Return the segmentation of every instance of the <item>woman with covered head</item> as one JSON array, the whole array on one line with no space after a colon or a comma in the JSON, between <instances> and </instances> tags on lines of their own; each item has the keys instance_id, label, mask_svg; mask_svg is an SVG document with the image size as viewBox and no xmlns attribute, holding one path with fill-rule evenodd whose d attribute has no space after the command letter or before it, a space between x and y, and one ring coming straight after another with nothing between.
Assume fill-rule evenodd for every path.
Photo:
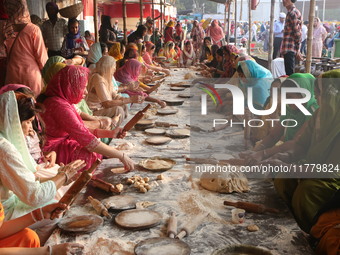
<instances>
[{"instance_id":1,"label":"woman with covered head","mask_svg":"<svg viewBox=\"0 0 340 255\"><path fill-rule=\"evenodd\" d=\"M304 133L307 125L307 122L312 116L305 115L301 110L294 105L287 105L286 110L286 115L280 115L280 122L287 120L291 120L286 122L289 127L284 127L281 125L275 125L275 127L271 129L270 133L259 142L255 148L253 153L245 155L249 164L253 164L268 158L279 152L285 152L291 149L294 144L294 141L298 140L300 136ZM308 73L297 73L290 76L282 82L280 88L302 88L307 90L310 92L311 96L310 100L303 105L313 116L314 113L319 107L317 100L314 94L314 87L315 77ZM289 98L294 98L298 99L304 97L304 95L299 93L289 93ZM275 146L281 139L283 136L283 144Z\"/></svg>"},{"instance_id":2,"label":"woman with covered head","mask_svg":"<svg viewBox=\"0 0 340 255\"><path fill-rule=\"evenodd\" d=\"M80 33L79 22L76 18L73 18L68 21L68 33L65 37L61 48L61 54L64 58L68 59L72 59L75 55L80 54L84 52L89 50L86 40Z\"/></svg>"},{"instance_id":3,"label":"woman with covered head","mask_svg":"<svg viewBox=\"0 0 340 255\"><path fill-rule=\"evenodd\" d=\"M116 43L113 43L108 53L111 56L117 61L121 60L122 58L123 60L123 56L125 51L125 46L122 44L118 42L114 42Z\"/></svg>"},{"instance_id":4,"label":"woman with covered head","mask_svg":"<svg viewBox=\"0 0 340 255\"><path fill-rule=\"evenodd\" d=\"M196 20L193 23L193 27L191 33L191 38L192 40L195 53L195 54L199 55L201 53L199 53L203 44L203 40L205 35L204 31L200 23ZM184 47L185 49L185 46Z\"/></svg>"},{"instance_id":5,"label":"woman with covered head","mask_svg":"<svg viewBox=\"0 0 340 255\"><path fill-rule=\"evenodd\" d=\"M212 42L213 46L215 44L219 46L220 48L222 45L222 38L223 40L225 36L223 31L222 27L220 27L219 23L217 20L213 20L207 31L207 35L212 38Z\"/></svg>"},{"instance_id":6,"label":"woman with covered head","mask_svg":"<svg viewBox=\"0 0 340 255\"><path fill-rule=\"evenodd\" d=\"M5 36L6 38L5 43L7 50L7 67L5 84L15 83L26 84L33 90L35 97L39 95L43 87L43 83L41 75L41 71L47 60L47 53L41 31L39 27L31 23L30 16L27 6L26 0L4 0L4 6L6 11L10 18L6 24L5 31Z\"/></svg>"},{"instance_id":7,"label":"woman with covered head","mask_svg":"<svg viewBox=\"0 0 340 255\"><path fill-rule=\"evenodd\" d=\"M324 42L327 36L327 32L323 25L318 17L314 18L313 28L314 28L313 32L312 49L312 57L316 57L318 58L322 57L322 53Z\"/></svg>"},{"instance_id":8,"label":"woman with covered head","mask_svg":"<svg viewBox=\"0 0 340 255\"><path fill-rule=\"evenodd\" d=\"M233 57L239 54L239 50L236 46L232 45L227 45L222 47L224 55L224 65L223 70L224 68L224 72L222 75L223 78L231 78L234 74L236 70L234 66L233 67L233 62L234 58Z\"/></svg>"},{"instance_id":9,"label":"woman with covered head","mask_svg":"<svg viewBox=\"0 0 340 255\"><path fill-rule=\"evenodd\" d=\"M151 97L146 93L143 90L140 86L140 82L138 80L142 67L142 63L141 63L135 58L131 58L120 68L115 72L114 76L116 80L127 86L127 89L123 92L126 93L131 97L136 95L142 97L141 99L145 100L146 101L155 102L161 106L161 107L165 107L166 106L165 102L160 100L156 98Z\"/></svg>"},{"instance_id":10,"label":"woman with covered head","mask_svg":"<svg viewBox=\"0 0 340 255\"><path fill-rule=\"evenodd\" d=\"M118 93L118 91L113 84L113 75L116 70L116 64L114 58L110 56L103 56L99 61L96 67L91 74L89 80L88 87L87 85L88 93L86 100L94 115L99 116L106 116L112 118L112 126L118 127L127 116L127 104L134 103L139 103L143 101L143 97L139 96L133 96L128 98L120 96Z\"/></svg>"},{"instance_id":11,"label":"woman with covered head","mask_svg":"<svg viewBox=\"0 0 340 255\"><path fill-rule=\"evenodd\" d=\"M190 40L189 40L185 42L183 51L180 57L179 64L180 67L188 67L194 65L196 62L196 55L192 44Z\"/></svg>"},{"instance_id":12,"label":"woman with covered head","mask_svg":"<svg viewBox=\"0 0 340 255\"><path fill-rule=\"evenodd\" d=\"M175 45L174 42L170 41L168 41L164 46L164 48L161 48L159 51L158 56L166 57L166 59L165 61L171 64L175 64L178 63L178 54L175 49Z\"/></svg>"},{"instance_id":13,"label":"woman with covered head","mask_svg":"<svg viewBox=\"0 0 340 255\"><path fill-rule=\"evenodd\" d=\"M174 42L174 30L175 22L172 20L170 20L167 24L165 29L164 32L164 42L165 44L170 41L173 42Z\"/></svg>"},{"instance_id":14,"label":"woman with covered head","mask_svg":"<svg viewBox=\"0 0 340 255\"><path fill-rule=\"evenodd\" d=\"M87 61L87 65L91 71L92 70L95 68L96 68L96 63L99 61L102 56L107 56L108 54L108 49L106 44L104 43L94 43L90 48L86 61Z\"/></svg>"},{"instance_id":15,"label":"woman with covered head","mask_svg":"<svg viewBox=\"0 0 340 255\"><path fill-rule=\"evenodd\" d=\"M339 166L340 136L340 114L339 110L340 104L340 70L333 70L322 74L315 88L318 95L320 107L308 122L305 130L298 140L295 141L293 149L286 154L277 154L275 160L265 161L263 162L283 166L290 165L296 163L302 164L302 171L307 173L306 178L302 179L287 179L287 176L277 175L274 181L275 188L278 193L284 200L293 214L298 224L302 230L309 234L317 240L316 253L319 255L338 255L340 247L340 229L337 227L340 223L340 210L339 206L340 192L340 174L336 171L324 171L324 174L319 174L312 179L307 177L312 173L311 167L307 169L305 164L318 164L330 166Z\"/></svg>"},{"instance_id":16,"label":"woman with covered head","mask_svg":"<svg viewBox=\"0 0 340 255\"><path fill-rule=\"evenodd\" d=\"M78 160L73 162L66 166L59 169L60 171L56 176L49 180L42 182L37 180L34 173L37 171L37 164L31 156L28 149L24 136L28 134L37 111L37 107L33 98L20 93L16 95L12 90L0 95L0 105L2 110L0 114L0 166L2 170L0 173L0 178L1 202L5 209L6 219L11 219L19 217L39 207L52 202L56 194L56 190L63 186L69 180L73 177L77 170L85 166L84 161Z\"/></svg>"},{"instance_id":17,"label":"woman with covered head","mask_svg":"<svg viewBox=\"0 0 340 255\"><path fill-rule=\"evenodd\" d=\"M79 159L85 159L87 163L86 167L88 167L103 155L109 158L118 158L124 165L127 170L133 169L134 165L132 160L126 155L114 149L99 141L97 138L108 137L108 131L111 138L118 136L122 137L118 128L115 133L110 130L104 130L100 129L90 130L86 128L74 105L80 102L87 93L86 87L88 79L89 70L87 68L74 66L67 66L57 73L50 82L45 93L41 96L40 101L44 104L46 111L41 115L46 125L46 143L43 150L50 151L56 151L57 155L57 164L71 162L74 158Z\"/></svg>"}]
</instances>

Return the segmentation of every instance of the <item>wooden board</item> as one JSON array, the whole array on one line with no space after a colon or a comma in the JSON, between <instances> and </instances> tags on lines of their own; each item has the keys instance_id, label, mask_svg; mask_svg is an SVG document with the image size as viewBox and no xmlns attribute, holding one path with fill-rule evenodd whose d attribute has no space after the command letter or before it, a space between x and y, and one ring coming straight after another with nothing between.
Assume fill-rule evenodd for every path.
<instances>
[{"instance_id":1,"label":"wooden board","mask_svg":"<svg viewBox=\"0 0 340 255\"><path fill-rule=\"evenodd\" d=\"M112 196L108 198L101 201L107 209L114 211L121 211L126 210L135 209L136 207L137 200L134 197L126 195L118 195L116 196Z\"/></svg>"},{"instance_id":2,"label":"wooden board","mask_svg":"<svg viewBox=\"0 0 340 255\"><path fill-rule=\"evenodd\" d=\"M96 230L102 225L103 221L102 217L101 217L97 215L84 215L80 216L63 218L58 224L59 228L60 228L65 231L71 232L84 233L88 233L92 232Z\"/></svg>"},{"instance_id":3,"label":"wooden board","mask_svg":"<svg viewBox=\"0 0 340 255\"><path fill-rule=\"evenodd\" d=\"M178 94L178 97L183 98L189 98L193 97L193 95L189 93L182 93Z\"/></svg>"},{"instance_id":4,"label":"wooden board","mask_svg":"<svg viewBox=\"0 0 340 255\"><path fill-rule=\"evenodd\" d=\"M168 106L175 106L182 105L184 102L184 100L178 99L166 99L164 100Z\"/></svg>"},{"instance_id":5,"label":"wooden board","mask_svg":"<svg viewBox=\"0 0 340 255\"><path fill-rule=\"evenodd\" d=\"M135 250L135 254L138 255L189 255L191 252L189 245L182 241L178 239L168 238L153 238L142 241L136 245Z\"/></svg>"},{"instance_id":6,"label":"wooden board","mask_svg":"<svg viewBox=\"0 0 340 255\"><path fill-rule=\"evenodd\" d=\"M178 111L178 109L169 109L171 108L166 109L162 108L164 109L158 109L157 112L158 114L163 115L167 115L176 114Z\"/></svg>"},{"instance_id":7,"label":"wooden board","mask_svg":"<svg viewBox=\"0 0 340 255\"><path fill-rule=\"evenodd\" d=\"M187 88L181 87L170 87L170 90L173 91L183 91Z\"/></svg>"},{"instance_id":8,"label":"wooden board","mask_svg":"<svg viewBox=\"0 0 340 255\"><path fill-rule=\"evenodd\" d=\"M145 142L149 143L147 144L156 145L161 145L169 143L172 139L168 137L164 136L152 136L154 137L150 137L146 139L145 138Z\"/></svg>"},{"instance_id":9,"label":"wooden board","mask_svg":"<svg viewBox=\"0 0 340 255\"><path fill-rule=\"evenodd\" d=\"M152 128L144 130L145 133L149 135L164 135L166 132L166 130L159 128Z\"/></svg>"},{"instance_id":10,"label":"wooden board","mask_svg":"<svg viewBox=\"0 0 340 255\"><path fill-rule=\"evenodd\" d=\"M130 210L124 211L120 213L115 217L115 221L117 225L125 229L136 230L147 229L153 227L157 225L161 222L162 218L161 214L155 211L144 209L132 209L134 210Z\"/></svg>"},{"instance_id":11,"label":"wooden board","mask_svg":"<svg viewBox=\"0 0 340 255\"><path fill-rule=\"evenodd\" d=\"M186 138L190 137L190 130L188 129L179 128L177 129L172 129L167 131L166 133L169 137L177 139Z\"/></svg>"},{"instance_id":12,"label":"wooden board","mask_svg":"<svg viewBox=\"0 0 340 255\"><path fill-rule=\"evenodd\" d=\"M140 166L145 169L152 171L165 171L171 169L176 163L177 162L173 160L168 158L154 157L152 158L146 159L139 162L139 166Z\"/></svg>"},{"instance_id":13,"label":"wooden board","mask_svg":"<svg viewBox=\"0 0 340 255\"><path fill-rule=\"evenodd\" d=\"M269 250L258 247L245 245L232 245L221 249L214 251L212 255L274 255Z\"/></svg>"}]
</instances>

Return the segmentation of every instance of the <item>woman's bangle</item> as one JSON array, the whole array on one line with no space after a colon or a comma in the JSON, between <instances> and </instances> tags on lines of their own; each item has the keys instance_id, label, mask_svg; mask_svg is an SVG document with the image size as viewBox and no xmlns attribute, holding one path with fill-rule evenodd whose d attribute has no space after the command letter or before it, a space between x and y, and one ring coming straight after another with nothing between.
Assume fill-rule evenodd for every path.
<instances>
[{"instance_id":1,"label":"woman's bangle","mask_svg":"<svg viewBox=\"0 0 340 255\"><path fill-rule=\"evenodd\" d=\"M64 175L65 177L65 181L63 185L64 185L68 182L69 178L69 177L65 171L58 171L58 174L60 174L60 173Z\"/></svg>"},{"instance_id":2,"label":"woman's bangle","mask_svg":"<svg viewBox=\"0 0 340 255\"><path fill-rule=\"evenodd\" d=\"M98 120L100 124L99 127L101 129L103 129L103 124L101 119L99 118Z\"/></svg>"},{"instance_id":3,"label":"woman's bangle","mask_svg":"<svg viewBox=\"0 0 340 255\"><path fill-rule=\"evenodd\" d=\"M49 255L52 255L53 253L52 246L50 245L48 245L48 249Z\"/></svg>"},{"instance_id":4,"label":"woman's bangle","mask_svg":"<svg viewBox=\"0 0 340 255\"><path fill-rule=\"evenodd\" d=\"M30 212L32 218L35 223L39 221L35 218L35 217L33 213L33 211Z\"/></svg>"},{"instance_id":5,"label":"woman's bangle","mask_svg":"<svg viewBox=\"0 0 340 255\"><path fill-rule=\"evenodd\" d=\"M41 207L38 209L40 209L41 217L42 221L44 218L45 220L43 212Z\"/></svg>"}]
</instances>

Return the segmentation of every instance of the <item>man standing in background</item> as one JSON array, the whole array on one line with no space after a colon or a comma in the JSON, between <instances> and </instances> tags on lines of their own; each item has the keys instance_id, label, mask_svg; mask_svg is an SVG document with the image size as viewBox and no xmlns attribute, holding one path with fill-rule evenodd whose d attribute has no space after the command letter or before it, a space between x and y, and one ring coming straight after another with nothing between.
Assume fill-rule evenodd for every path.
<instances>
[{"instance_id":1,"label":"man standing in background","mask_svg":"<svg viewBox=\"0 0 340 255\"><path fill-rule=\"evenodd\" d=\"M303 25L302 26L302 31L301 42L301 46L300 50L301 54L302 54L306 55L306 51L307 35L308 29L307 24L308 26L308 21L304 21Z\"/></svg>"},{"instance_id":2,"label":"man standing in background","mask_svg":"<svg viewBox=\"0 0 340 255\"><path fill-rule=\"evenodd\" d=\"M281 12L279 15L279 20L274 23L274 44L273 55L273 59L277 58L280 51L281 45L283 38L284 26L286 15L286 14Z\"/></svg>"},{"instance_id":3,"label":"man standing in background","mask_svg":"<svg viewBox=\"0 0 340 255\"><path fill-rule=\"evenodd\" d=\"M45 44L48 50L48 57L56 56L57 55L61 55L61 48L64 38L68 31L66 20L58 17L59 8L57 4L53 2L48 2L46 5L46 9L49 19L45 21L42 25L41 29Z\"/></svg>"},{"instance_id":4,"label":"man standing in background","mask_svg":"<svg viewBox=\"0 0 340 255\"><path fill-rule=\"evenodd\" d=\"M302 24L300 11L296 8L294 4L297 0L283 0L283 4L286 8L288 12L286 16L284 28L284 32L282 44L281 49L282 56L283 54L285 67L286 75L292 75L295 71L295 65L296 59L297 54L300 58L301 56L299 50L301 39L302 32L301 31Z\"/></svg>"}]
</instances>

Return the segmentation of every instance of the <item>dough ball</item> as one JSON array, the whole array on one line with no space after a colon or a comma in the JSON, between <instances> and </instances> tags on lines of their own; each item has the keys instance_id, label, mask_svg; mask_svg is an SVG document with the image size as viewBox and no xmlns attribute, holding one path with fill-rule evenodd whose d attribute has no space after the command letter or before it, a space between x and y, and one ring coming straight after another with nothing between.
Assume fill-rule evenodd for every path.
<instances>
[{"instance_id":1,"label":"dough ball","mask_svg":"<svg viewBox=\"0 0 340 255\"><path fill-rule=\"evenodd\" d=\"M117 184L116 187L117 191L118 189L118 192L122 192L122 191L124 187L124 185L120 183L121 184Z\"/></svg>"},{"instance_id":2,"label":"dough ball","mask_svg":"<svg viewBox=\"0 0 340 255\"><path fill-rule=\"evenodd\" d=\"M254 232L259 231L259 227L256 225L249 225L248 224L247 229L249 232Z\"/></svg>"},{"instance_id":3,"label":"dough ball","mask_svg":"<svg viewBox=\"0 0 340 255\"><path fill-rule=\"evenodd\" d=\"M159 180L164 180L164 176L161 174L157 176L156 179Z\"/></svg>"},{"instance_id":4,"label":"dough ball","mask_svg":"<svg viewBox=\"0 0 340 255\"><path fill-rule=\"evenodd\" d=\"M144 177L145 184L146 183L148 183L150 179L148 178L150 177Z\"/></svg>"},{"instance_id":5,"label":"dough ball","mask_svg":"<svg viewBox=\"0 0 340 255\"><path fill-rule=\"evenodd\" d=\"M143 187L142 186L139 190L140 192L145 193L147 192L147 189Z\"/></svg>"}]
</instances>

